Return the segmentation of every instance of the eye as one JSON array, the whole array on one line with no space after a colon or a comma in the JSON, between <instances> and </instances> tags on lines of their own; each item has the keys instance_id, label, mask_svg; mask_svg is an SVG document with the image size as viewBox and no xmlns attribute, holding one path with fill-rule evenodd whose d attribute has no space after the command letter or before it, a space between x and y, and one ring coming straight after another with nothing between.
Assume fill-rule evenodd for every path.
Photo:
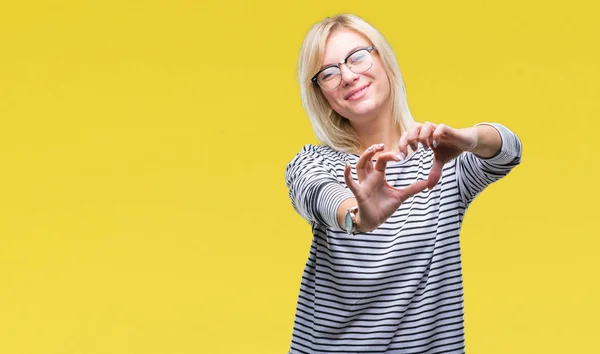
<instances>
[{"instance_id":1,"label":"eye","mask_svg":"<svg viewBox=\"0 0 600 354\"><path fill-rule=\"evenodd\" d=\"M368 52L365 50L360 50L352 55L349 59L350 62L353 63L364 61L368 55Z\"/></svg>"},{"instance_id":2,"label":"eye","mask_svg":"<svg viewBox=\"0 0 600 354\"><path fill-rule=\"evenodd\" d=\"M325 70L320 74L319 79L322 81L326 81L331 80L337 75L340 73L339 69L335 67L333 67Z\"/></svg>"}]
</instances>

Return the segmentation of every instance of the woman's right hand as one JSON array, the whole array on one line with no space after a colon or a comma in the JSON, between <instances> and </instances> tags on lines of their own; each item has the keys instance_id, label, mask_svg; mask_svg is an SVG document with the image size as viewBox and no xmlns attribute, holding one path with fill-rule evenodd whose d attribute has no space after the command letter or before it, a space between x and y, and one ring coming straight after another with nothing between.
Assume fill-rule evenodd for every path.
<instances>
[{"instance_id":1,"label":"woman's right hand","mask_svg":"<svg viewBox=\"0 0 600 354\"><path fill-rule=\"evenodd\" d=\"M381 153L374 165L372 160L376 153L383 151L384 144L370 146L360 157L356 165L356 170L358 179L358 183L352 179L350 163L345 166L344 174L345 182L354 195L358 205L358 214L356 217L356 223L357 231L362 232L366 232L374 230L386 221L398 208L405 200L427 188L427 180L418 181L405 188L400 189L393 187L387 182L385 170L386 166L389 161L401 161L393 152Z\"/></svg>"}]
</instances>

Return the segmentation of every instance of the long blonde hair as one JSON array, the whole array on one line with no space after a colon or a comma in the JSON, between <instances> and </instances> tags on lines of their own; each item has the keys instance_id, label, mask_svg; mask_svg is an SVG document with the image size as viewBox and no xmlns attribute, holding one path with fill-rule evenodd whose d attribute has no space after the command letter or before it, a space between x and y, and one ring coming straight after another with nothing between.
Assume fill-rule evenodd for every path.
<instances>
[{"instance_id":1,"label":"long blonde hair","mask_svg":"<svg viewBox=\"0 0 600 354\"><path fill-rule=\"evenodd\" d=\"M355 152L361 148L356 133L348 120L340 115L332 109L319 88L310 80L322 65L326 40L333 30L342 27L356 31L368 39L377 50L382 62L390 84L390 101L392 113L400 132L407 131L414 122L407 103L405 88L400 69L392 49L382 34L371 25L359 17L351 14L342 14L331 18L327 18L315 24L308 32L303 42L298 61L298 74L302 103L308 115L317 139L322 143L340 151Z\"/></svg>"}]
</instances>

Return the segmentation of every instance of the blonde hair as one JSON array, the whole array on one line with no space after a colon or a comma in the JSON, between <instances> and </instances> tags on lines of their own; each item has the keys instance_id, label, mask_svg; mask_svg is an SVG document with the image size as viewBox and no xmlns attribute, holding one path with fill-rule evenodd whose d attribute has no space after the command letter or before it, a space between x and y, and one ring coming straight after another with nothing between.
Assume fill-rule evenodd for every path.
<instances>
[{"instance_id":1,"label":"blonde hair","mask_svg":"<svg viewBox=\"0 0 600 354\"><path fill-rule=\"evenodd\" d=\"M393 117L400 132L407 131L414 122L407 103L405 89L399 66L392 49L381 33L363 19L351 14L342 14L331 18L327 18L315 24L308 32L303 42L298 61L298 74L302 103L308 115L317 139L322 143L340 151L351 152L359 151L361 147L356 134L349 121L340 115L332 109L318 86L313 83L311 79L321 66L324 56L325 43L329 35L337 28L346 28L356 31L368 39L376 49L380 57L390 85L390 102Z\"/></svg>"}]
</instances>

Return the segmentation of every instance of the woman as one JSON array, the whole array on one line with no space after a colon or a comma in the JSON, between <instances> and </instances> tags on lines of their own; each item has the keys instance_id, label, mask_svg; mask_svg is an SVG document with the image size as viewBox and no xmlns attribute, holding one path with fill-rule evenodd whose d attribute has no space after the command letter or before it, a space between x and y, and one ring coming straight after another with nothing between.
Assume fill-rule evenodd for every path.
<instances>
[{"instance_id":1,"label":"woman","mask_svg":"<svg viewBox=\"0 0 600 354\"><path fill-rule=\"evenodd\" d=\"M340 15L315 24L305 38L299 58L298 76L303 103L321 145L306 145L286 167L286 181L294 209L311 224L314 237L300 288L290 353L464 353L463 299L459 233L464 214L471 201L488 185L509 173L521 161L521 144L517 136L500 124L485 123L462 129L434 123L414 123L408 108L400 70L390 46L379 32L363 20L353 15Z\"/></svg>"}]
</instances>

